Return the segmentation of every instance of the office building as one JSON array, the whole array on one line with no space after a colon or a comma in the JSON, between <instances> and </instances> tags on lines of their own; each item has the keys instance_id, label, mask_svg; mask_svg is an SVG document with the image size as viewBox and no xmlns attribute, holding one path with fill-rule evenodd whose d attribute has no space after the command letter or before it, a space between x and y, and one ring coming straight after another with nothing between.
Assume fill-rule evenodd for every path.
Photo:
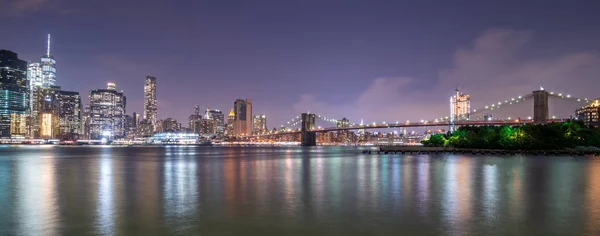
<instances>
[{"instance_id":1,"label":"office building","mask_svg":"<svg viewBox=\"0 0 600 236\"><path fill-rule=\"evenodd\" d=\"M224 136L225 130L225 123L224 116L222 111L208 108L205 113L204 115L204 119L207 119L214 120L215 129L215 133L214 134L219 138Z\"/></svg>"},{"instance_id":2,"label":"office building","mask_svg":"<svg viewBox=\"0 0 600 236\"><path fill-rule=\"evenodd\" d=\"M80 94L78 92L66 91L59 90L56 95L58 102L59 132L58 137L65 139L74 139L81 138L83 134L82 121L82 106Z\"/></svg>"},{"instance_id":3,"label":"office building","mask_svg":"<svg viewBox=\"0 0 600 236\"><path fill-rule=\"evenodd\" d=\"M234 112L235 116L234 127L234 134L238 136L248 135L252 135L252 103L250 99L243 100L238 98L234 103Z\"/></svg>"},{"instance_id":4,"label":"office building","mask_svg":"<svg viewBox=\"0 0 600 236\"><path fill-rule=\"evenodd\" d=\"M156 125L157 119L157 112L156 89L156 78L152 76L147 76L145 81L144 92L144 114L143 119L148 120L151 125Z\"/></svg>"},{"instance_id":5,"label":"office building","mask_svg":"<svg viewBox=\"0 0 600 236\"><path fill-rule=\"evenodd\" d=\"M155 126L147 120L141 120L139 123L138 127L137 125L137 132L138 136L145 137L149 137L153 135Z\"/></svg>"},{"instance_id":6,"label":"office building","mask_svg":"<svg viewBox=\"0 0 600 236\"><path fill-rule=\"evenodd\" d=\"M217 124L216 120L210 119L202 119L198 121L199 133L201 135L205 137L211 137L216 136L217 128Z\"/></svg>"},{"instance_id":7,"label":"office building","mask_svg":"<svg viewBox=\"0 0 600 236\"><path fill-rule=\"evenodd\" d=\"M133 113L132 117L134 121L133 125L135 126L133 127L137 127L138 126L140 121L140 117L138 113L134 112Z\"/></svg>"},{"instance_id":8,"label":"office building","mask_svg":"<svg viewBox=\"0 0 600 236\"><path fill-rule=\"evenodd\" d=\"M263 115L254 115L253 118L253 130L254 134L260 134L268 132L267 125L267 120L266 115L262 114Z\"/></svg>"},{"instance_id":9,"label":"office building","mask_svg":"<svg viewBox=\"0 0 600 236\"><path fill-rule=\"evenodd\" d=\"M37 138L51 139L58 138L60 131L59 122L60 124L60 105L58 97L59 95L60 87L55 86L46 87L38 88L36 92L37 96L39 100L33 102L39 112L38 118L39 124L39 130L34 130L34 137Z\"/></svg>"},{"instance_id":10,"label":"office building","mask_svg":"<svg viewBox=\"0 0 600 236\"><path fill-rule=\"evenodd\" d=\"M450 98L450 116L452 120L452 121L469 120L470 118L470 95L461 93L460 92L459 90L456 90L456 94Z\"/></svg>"},{"instance_id":11,"label":"office building","mask_svg":"<svg viewBox=\"0 0 600 236\"><path fill-rule=\"evenodd\" d=\"M162 131L160 132L174 132L179 131L179 126L177 120L173 118L167 118L163 120L162 121L161 127Z\"/></svg>"},{"instance_id":12,"label":"office building","mask_svg":"<svg viewBox=\"0 0 600 236\"><path fill-rule=\"evenodd\" d=\"M35 128L31 128L37 130L38 124L38 119L39 111L34 103L41 99L36 96L38 95L37 90L43 87L43 76L42 65L38 61L34 63L29 63L27 70L27 77L29 85L29 118L31 119L30 123L31 123L28 127L36 126ZM27 136L33 137L33 133Z\"/></svg>"},{"instance_id":13,"label":"office building","mask_svg":"<svg viewBox=\"0 0 600 236\"><path fill-rule=\"evenodd\" d=\"M600 98L598 98L594 100L589 104L581 108L576 110L576 114L578 119L583 121L585 125L591 127L600 128Z\"/></svg>"},{"instance_id":14,"label":"office building","mask_svg":"<svg viewBox=\"0 0 600 236\"><path fill-rule=\"evenodd\" d=\"M89 97L90 107L90 139L105 139L110 140L114 138L120 138L125 136L125 122L126 102L126 98L123 93L123 91L117 91L115 83L108 83L107 89L99 89L90 91Z\"/></svg>"},{"instance_id":15,"label":"office building","mask_svg":"<svg viewBox=\"0 0 600 236\"><path fill-rule=\"evenodd\" d=\"M17 54L11 51L5 50L0 50L0 137L26 136L26 118L29 107L28 96L27 67L27 63L19 59Z\"/></svg>"}]
</instances>

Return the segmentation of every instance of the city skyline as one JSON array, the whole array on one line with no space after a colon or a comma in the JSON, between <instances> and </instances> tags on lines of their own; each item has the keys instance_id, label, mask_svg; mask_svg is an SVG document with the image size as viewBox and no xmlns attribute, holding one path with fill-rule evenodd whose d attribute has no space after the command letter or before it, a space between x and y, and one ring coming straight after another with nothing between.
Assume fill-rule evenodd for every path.
<instances>
[{"instance_id":1,"label":"city skyline","mask_svg":"<svg viewBox=\"0 0 600 236\"><path fill-rule=\"evenodd\" d=\"M511 3L501 4L495 9L481 7L475 12L469 9L457 9L466 14L453 14L450 22L437 20L449 15L442 4L428 12L440 16L429 23L423 15L400 13L413 10L417 13L427 12L418 4L375 4L367 6L356 3L341 5L338 20L324 17L312 21L307 15L325 16L331 6L300 3L284 6L268 2L249 6L243 10L236 10L224 24L242 30L235 40L235 32L221 29L222 25L207 23L204 28L191 27L183 18L175 17L170 22L177 26L170 36L153 34L154 30L138 20L145 17L133 16L132 26L139 27L139 31L121 32L125 28L109 29L97 19L109 9L99 8L97 14L85 16L90 7L66 1L59 8L77 8L79 12L68 15L34 10L4 17L23 20L17 24L33 28L25 32L27 37L8 35L2 47L19 53L21 60L34 61L46 52L46 34L52 33L52 55L57 59L58 83L67 90L76 91L83 95L94 89L101 88L108 82L115 82L129 98L127 112L143 113L143 82L146 75L156 76L159 81L157 90L159 119L171 117L184 122L194 104L226 111L231 109L231 101L239 97L252 99L256 107L269 116L269 123L278 126L288 120L290 115L310 111L336 118L348 117L352 121L364 120L368 122L399 119L428 119L447 115L447 100L462 79L467 78L461 91L471 95L473 107L481 107L486 102L527 93L540 86L566 93L579 94L594 99L593 86L585 86L600 76L597 41L600 37L591 26L600 19L588 9L570 4L549 4L542 10L531 4L518 5L523 12L511 12L513 17L495 17L517 6ZM65 22L66 18L90 23L103 33L80 31L81 24ZM264 18L245 22L241 18L255 11L266 13ZM34 27L28 19L40 14L50 22ZM292 13L279 24L272 23L276 12ZM191 39L198 39L204 44L192 44L176 37L189 33ZM482 19L479 23L468 22L469 17L456 16L474 14ZM414 29L405 20L420 23L419 31ZM158 10L158 3L150 1L150 11ZM557 14L578 7L577 16L572 13ZM567 22L578 27L569 29L559 22ZM173 8L189 7L194 4L185 2ZM207 19L223 19L219 16L206 14ZM280 30L285 33L279 38L271 34ZM191 17L189 22L203 22L199 18ZM526 18L519 23L508 18ZM541 22L537 18L555 14ZM364 35L355 35L358 30L366 30ZM122 38L109 38L120 32ZM203 35L213 35L213 38L198 38ZM86 96L82 96L84 105L88 103ZM453 26L460 22L460 30ZM117 12L116 19L124 16ZM218 4L209 7L224 7Z\"/></svg>"}]
</instances>

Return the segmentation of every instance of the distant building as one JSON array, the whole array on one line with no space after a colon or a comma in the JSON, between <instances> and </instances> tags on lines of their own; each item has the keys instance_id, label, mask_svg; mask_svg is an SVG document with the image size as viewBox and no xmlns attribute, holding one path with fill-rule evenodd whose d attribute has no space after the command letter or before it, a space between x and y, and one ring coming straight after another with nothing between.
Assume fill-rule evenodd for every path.
<instances>
[{"instance_id":1,"label":"distant building","mask_svg":"<svg viewBox=\"0 0 600 236\"><path fill-rule=\"evenodd\" d=\"M197 103L194 107L194 111L193 115L198 115L199 117L200 113L200 107Z\"/></svg>"},{"instance_id":2,"label":"distant building","mask_svg":"<svg viewBox=\"0 0 600 236\"><path fill-rule=\"evenodd\" d=\"M60 134L60 115L60 105L58 97L59 95L60 87L54 86L49 87L45 87L39 88L36 92L39 100L35 102L36 106L39 111L39 133L35 132L35 137L49 139L58 138Z\"/></svg>"},{"instance_id":3,"label":"distant building","mask_svg":"<svg viewBox=\"0 0 600 236\"><path fill-rule=\"evenodd\" d=\"M253 130L254 134L260 134L268 132L267 125L267 120L266 115L262 114L263 115L254 115L253 118Z\"/></svg>"},{"instance_id":4,"label":"distant building","mask_svg":"<svg viewBox=\"0 0 600 236\"><path fill-rule=\"evenodd\" d=\"M59 90L57 93L58 106L59 128L59 132L58 137L68 139L74 139L83 137L82 116L82 106L80 94L77 92L66 91Z\"/></svg>"},{"instance_id":5,"label":"distant building","mask_svg":"<svg viewBox=\"0 0 600 236\"><path fill-rule=\"evenodd\" d=\"M89 124L90 128L90 139L100 139L104 138L108 139L125 137L125 124L126 98L122 91L116 91L116 85L113 83L108 83L107 89L99 89L90 91L89 97L90 107L90 120Z\"/></svg>"},{"instance_id":6,"label":"distant building","mask_svg":"<svg viewBox=\"0 0 600 236\"><path fill-rule=\"evenodd\" d=\"M153 135L155 126L148 120L143 120L141 121L140 121L137 127L137 136L145 137L149 137Z\"/></svg>"},{"instance_id":7,"label":"distant building","mask_svg":"<svg viewBox=\"0 0 600 236\"><path fill-rule=\"evenodd\" d=\"M342 118L341 120L337 120L336 125L338 128L342 128L349 127L350 125L350 121L346 118Z\"/></svg>"},{"instance_id":8,"label":"distant building","mask_svg":"<svg viewBox=\"0 0 600 236\"><path fill-rule=\"evenodd\" d=\"M582 120L586 126L594 127L596 128L600 128L600 98L598 98L594 100L589 104L577 110L576 109L576 114L579 120Z\"/></svg>"},{"instance_id":9,"label":"distant building","mask_svg":"<svg viewBox=\"0 0 600 236\"><path fill-rule=\"evenodd\" d=\"M346 130L341 130L337 132L337 141L340 142L344 143L349 141L350 135L348 134L353 133ZM350 122L347 118L343 118L339 120L337 120L336 124L337 128L345 128L350 126Z\"/></svg>"},{"instance_id":10,"label":"distant building","mask_svg":"<svg viewBox=\"0 0 600 236\"><path fill-rule=\"evenodd\" d=\"M167 118L163 120L162 121L162 132L175 132L179 131L179 126L177 120L173 118Z\"/></svg>"},{"instance_id":11,"label":"distant building","mask_svg":"<svg viewBox=\"0 0 600 236\"><path fill-rule=\"evenodd\" d=\"M233 136L234 134L234 128L235 118L235 114L233 109L231 109L228 115L227 125L226 130L226 134L229 136Z\"/></svg>"},{"instance_id":12,"label":"distant building","mask_svg":"<svg viewBox=\"0 0 600 236\"><path fill-rule=\"evenodd\" d=\"M460 94L459 90L456 90L456 94L450 98L450 116L453 121L468 120L470 119L470 95L461 93Z\"/></svg>"},{"instance_id":13,"label":"distant building","mask_svg":"<svg viewBox=\"0 0 600 236\"><path fill-rule=\"evenodd\" d=\"M19 59L17 54L11 51L5 50L0 50L0 133L0 137L26 136L26 119L29 107L28 97L27 64L25 61Z\"/></svg>"},{"instance_id":14,"label":"distant building","mask_svg":"<svg viewBox=\"0 0 600 236\"><path fill-rule=\"evenodd\" d=\"M199 134L206 137L207 136L216 136L217 128L217 121L212 119L201 119L199 122L198 126L199 128Z\"/></svg>"},{"instance_id":15,"label":"distant building","mask_svg":"<svg viewBox=\"0 0 600 236\"><path fill-rule=\"evenodd\" d=\"M156 89L156 77L151 76L147 76L145 81L144 92L144 114L143 119L148 121L154 126L157 122L157 112ZM156 131L155 127L153 130Z\"/></svg>"},{"instance_id":16,"label":"distant building","mask_svg":"<svg viewBox=\"0 0 600 236\"><path fill-rule=\"evenodd\" d=\"M133 112L132 116L133 122L134 120L133 126L136 127L138 126L140 121L140 117L138 113L134 112Z\"/></svg>"},{"instance_id":17,"label":"distant building","mask_svg":"<svg viewBox=\"0 0 600 236\"><path fill-rule=\"evenodd\" d=\"M208 108L205 113L204 115L204 119L207 119L214 120L215 130L214 134L219 138L224 136L225 130L225 122L223 113L219 110L212 109Z\"/></svg>"},{"instance_id":18,"label":"distant building","mask_svg":"<svg viewBox=\"0 0 600 236\"><path fill-rule=\"evenodd\" d=\"M194 114L191 114L188 118L188 128L190 131L191 132L199 134L200 133L199 122L201 119L202 121L202 116Z\"/></svg>"},{"instance_id":19,"label":"distant building","mask_svg":"<svg viewBox=\"0 0 600 236\"><path fill-rule=\"evenodd\" d=\"M39 131L39 107L36 103L40 101L39 94L39 89L43 87L43 75L41 63L37 62L28 64L27 75L28 80L29 84L29 120L28 129L30 129L27 136L34 137L33 131Z\"/></svg>"},{"instance_id":20,"label":"distant building","mask_svg":"<svg viewBox=\"0 0 600 236\"><path fill-rule=\"evenodd\" d=\"M252 134L252 103L250 99L243 100L238 98L234 103L234 112L235 116L234 127L234 133L239 136L244 135L248 135Z\"/></svg>"}]
</instances>

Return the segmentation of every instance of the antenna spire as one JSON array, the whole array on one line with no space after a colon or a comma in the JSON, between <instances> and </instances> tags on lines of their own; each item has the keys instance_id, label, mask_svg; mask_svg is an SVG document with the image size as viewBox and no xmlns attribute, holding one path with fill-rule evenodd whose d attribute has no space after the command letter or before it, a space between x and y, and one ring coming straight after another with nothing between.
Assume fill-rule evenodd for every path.
<instances>
[{"instance_id":1,"label":"antenna spire","mask_svg":"<svg viewBox=\"0 0 600 236\"><path fill-rule=\"evenodd\" d=\"M47 55L49 58L50 54L50 46L51 36L52 35L48 34L47 43Z\"/></svg>"}]
</instances>

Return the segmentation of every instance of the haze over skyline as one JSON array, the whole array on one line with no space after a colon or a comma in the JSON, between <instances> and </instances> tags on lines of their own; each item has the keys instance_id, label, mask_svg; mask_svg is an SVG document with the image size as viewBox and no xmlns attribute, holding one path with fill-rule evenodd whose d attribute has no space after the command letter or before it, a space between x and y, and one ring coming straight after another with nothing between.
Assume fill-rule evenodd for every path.
<instances>
[{"instance_id":1,"label":"haze over skyline","mask_svg":"<svg viewBox=\"0 0 600 236\"><path fill-rule=\"evenodd\" d=\"M104 88L107 82L113 82L127 95L127 113L142 113L144 78L148 75L157 76L158 118L172 117L185 124L195 105L230 111L236 98L252 98L255 114L267 113L269 128L279 125L301 112L309 111L335 118L348 117L352 122L409 119L434 118L448 115L448 98L463 78L467 78L461 90L472 95L472 106L477 107L512 96L529 93L540 86L553 90L591 98L599 96L595 84L600 76L599 33L596 28L600 20L592 1L554 4L540 1L524 4L517 1L491 5L479 2L406 3L331 1L278 1L201 3L194 1L165 2L152 0L140 5L130 1L21 0L0 0L2 6L0 28L10 30L1 40L2 48L17 52L22 60L35 61L46 51L46 33L52 33L52 53L57 61L57 84L68 90L79 91L85 99L90 89Z\"/></svg>"}]
</instances>

